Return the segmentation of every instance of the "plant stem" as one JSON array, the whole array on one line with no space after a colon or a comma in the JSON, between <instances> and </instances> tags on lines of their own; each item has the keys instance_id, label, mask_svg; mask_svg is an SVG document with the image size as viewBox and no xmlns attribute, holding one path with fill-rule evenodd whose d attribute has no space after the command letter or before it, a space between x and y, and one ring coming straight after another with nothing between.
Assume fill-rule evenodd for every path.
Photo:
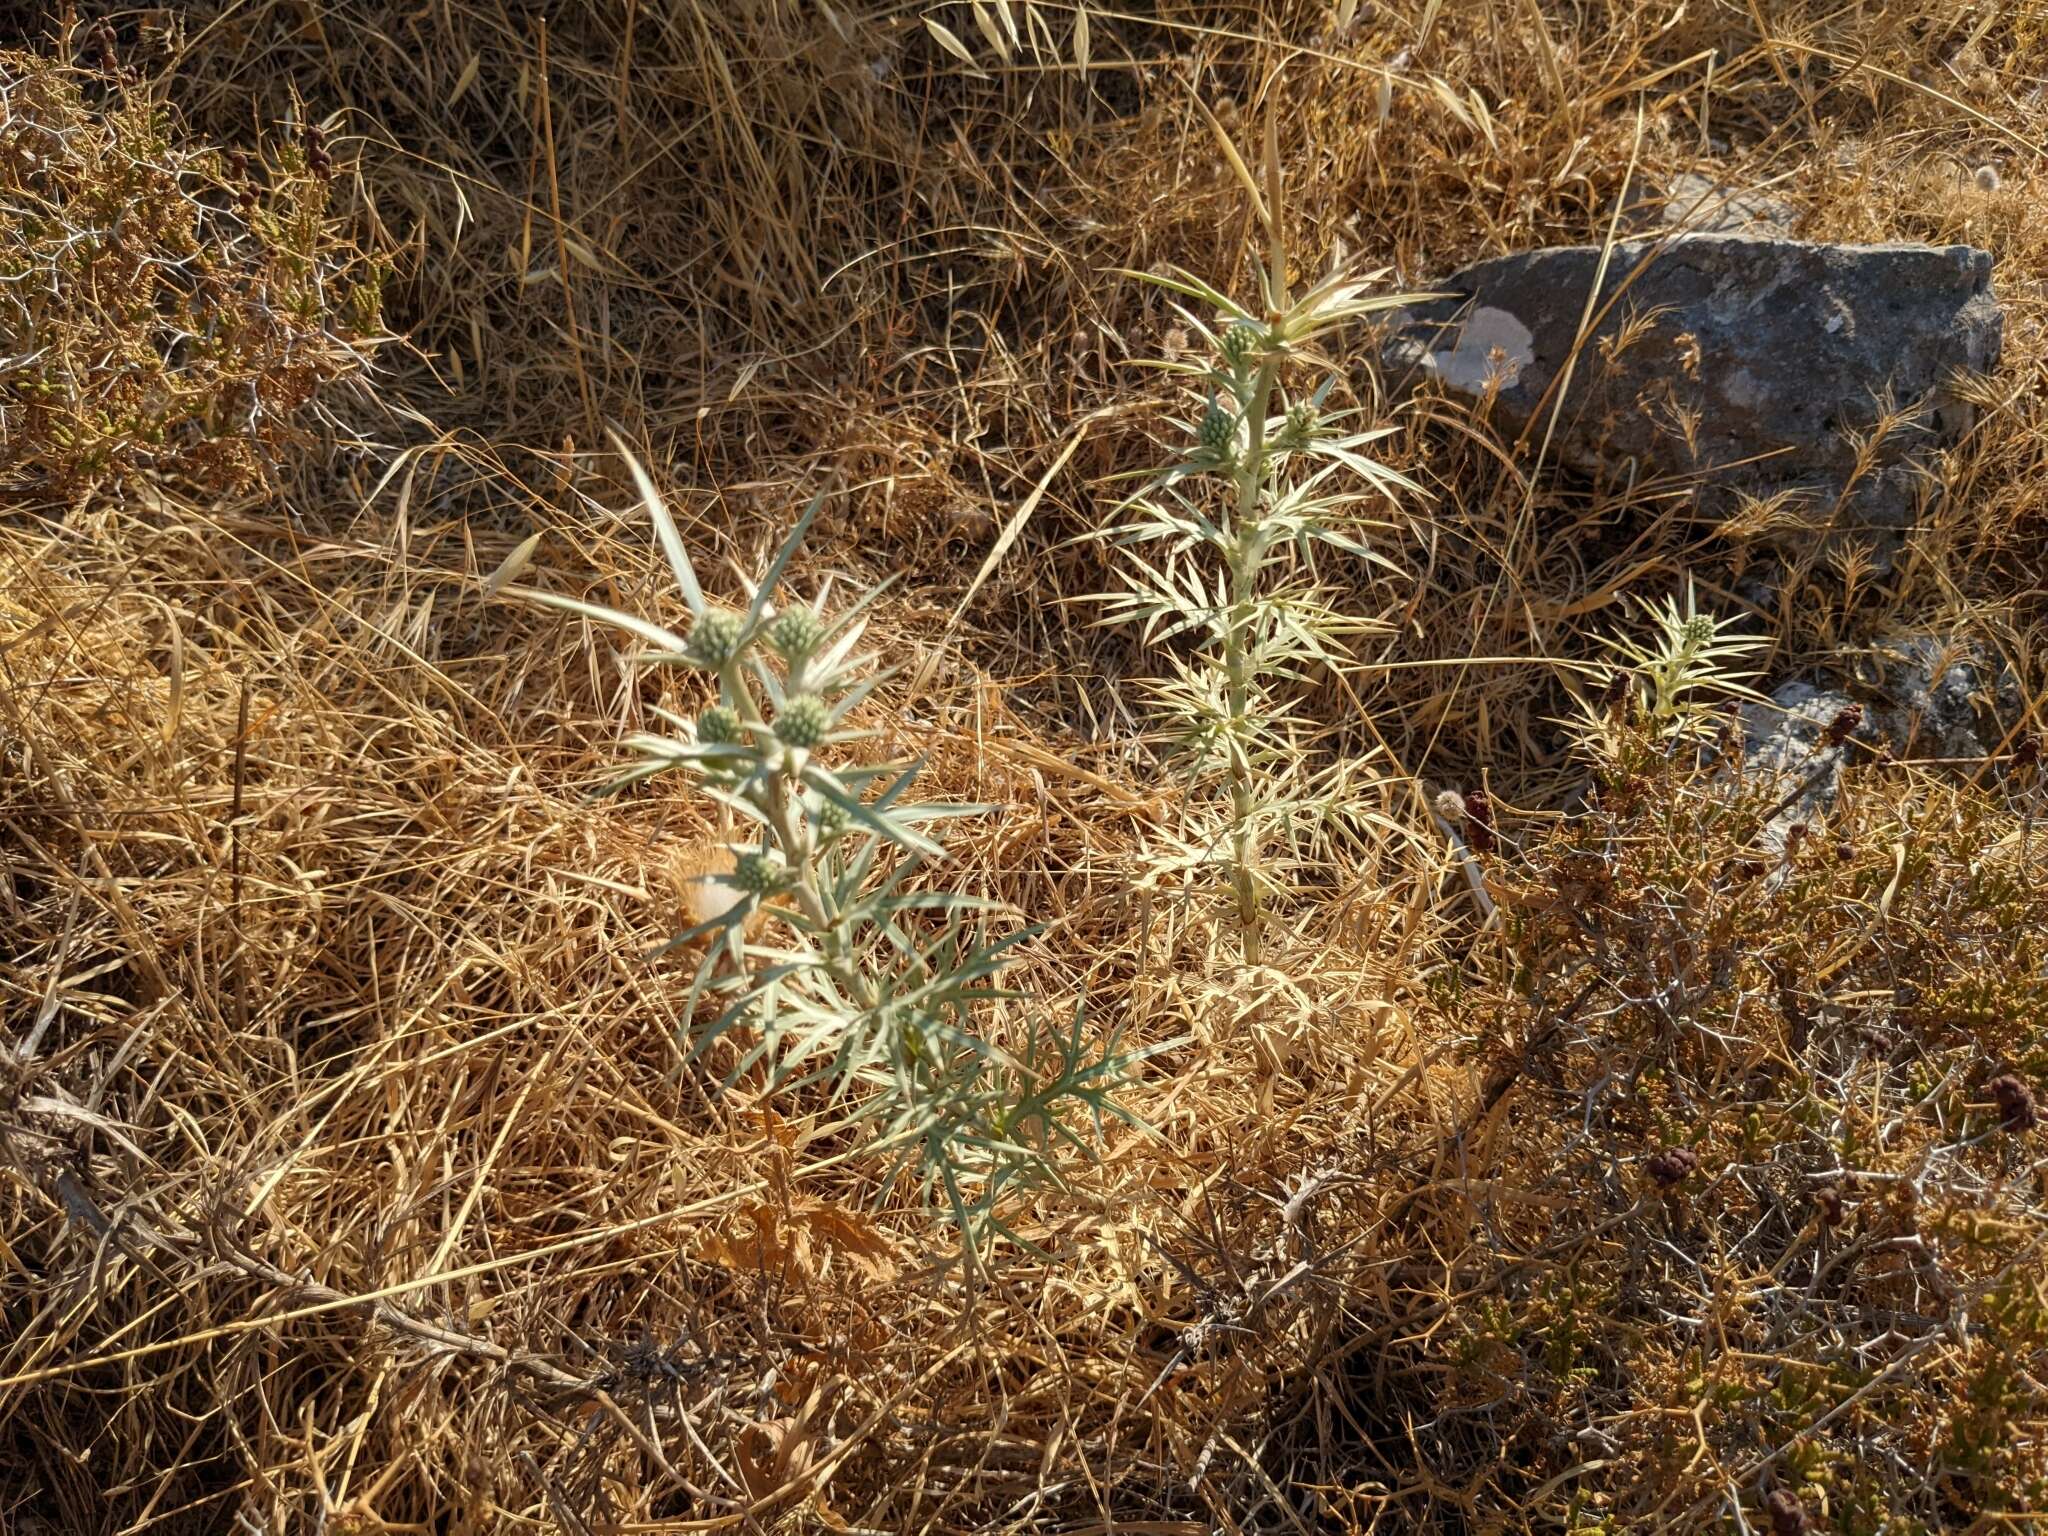
<instances>
[{"instance_id":1,"label":"plant stem","mask_svg":"<svg viewBox=\"0 0 2048 1536\"><path fill-rule=\"evenodd\" d=\"M790 889L805 917L816 929L820 954L828 973L863 1010L873 1007L876 998L868 978L852 963L846 922L817 879L817 844L797 817L795 801L785 769L778 766L767 771L765 803L757 800L791 873ZM734 702L744 721L761 725L765 718L736 661L722 672L723 693Z\"/></svg>"},{"instance_id":2,"label":"plant stem","mask_svg":"<svg viewBox=\"0 0 2048 1536\"><path fill-rule=\"evenodd\" d=\"M1270 356L1260 362L1247 397L1243 400L1246 444L1235 474L1238 499L1236 541L1229 555L1230 587L1224 642L1230 751L1228 757L1232 806L1232 874L1242 953L1248 965L1260 960L1262 919L1252 864L1256 856L1252 822L1254 794L1244 738L1251 702L1250 632L1263 550L1260 534L1261 499L1268 463L1265 448L1267 414L1279 371L1279 358Z\"/></svg>"}]
</instances>

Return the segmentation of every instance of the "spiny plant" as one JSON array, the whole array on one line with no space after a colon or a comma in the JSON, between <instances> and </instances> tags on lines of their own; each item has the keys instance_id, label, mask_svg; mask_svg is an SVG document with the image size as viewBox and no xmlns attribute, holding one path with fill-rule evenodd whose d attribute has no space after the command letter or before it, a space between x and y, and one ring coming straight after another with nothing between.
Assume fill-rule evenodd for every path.
<instances>
[{"instance_id":1,"label":"spiny plant","mask_svg":"<svg viewBox=\"0 0 2048 1536\"><path fill-rule=\"evenodd\" d=\"M1602 643L1622 660L1607 670L1603 689L1595 699L1577 698L1577 717L1568 722L1581 747L1604 761L1613 759L1627 741L1644 739L1625 728L1634 722L1657 744L1712 739L1720 725L1719 706L1731 699L1762 699L1746 682L1757 674L1734 668L1733 663L1768 647L1766 640L1729 634L1724 619L1699 609L1694 585L1688 577L1682 605L1671 595L1646 607L1654 632L1646 642L1619 635L1602 636Z\"/></svg>"},{"instance_id":2,"label":"spiny plant","mask_svg":"<svg viewBox=\"0 0 2048 1536\"><path fill-rule=\"evenodd\" d=\"M238 489L261 478L301 431L297 421L329 385L358 373L380 330L383 263L356 253L331 215L334 170L317 125L255 157L186 144L168 107L120 74L109 28L95 33L101 66L97 73L60 67L37 55L0 50L0 337L0 489L62 501L103 480L139 470L197 480L216 490Z\"/></svg>"},{"instance_id":3,"label":"spiny plant","mask_svg":"<svg viewBox=\"0 0 2048 1536\"><path fill-rule=\"evenodd\" d=\"M837 752L873 736L848 720L888 674L858 649L878 586L831 616L829 576L810 603L777 607L772 599L823 498L811 502L735 612L707 601L671 513L645 470L615 435L693 620L687 636L622 611L526 587L519 596L618 627L651 645L642 663L693 668L714 678L718 701L691 718L656 708L674 734L640 733L628 739L642 761L609 786L615 790L682 766L748 829L722 882L737 894L710 917L679 932L659 953L703 947L683 1011L693 1021L701 1003L718 1011L693 1033L692 1061L727 1039L740 1045L726 1084L764 1066L771 1090L818 1088L893 1157L883 1188L914 1168L926 1197L940 1196L975 1257L996 1232L1020 1240L998 1210L1006 1195L1057 1177L1061 1152L1091 1153L1105 1115L1137 1123L1114 1094L1137 1061L1168 1046L1121 1052L1113 1038L1090 1043L1079 1008L1064 1029L1049 1028L1029 1009L1013 1050L977 1026L977 1014L1024 997L994 981L1039 927L992 932L993 904L967 892L921 887L915 878L944 852L927 828L992 808L909 801L916 765L832 762ZM499 588L532 551L529 540L492 582Z\"/></svg>"},{"instance_id":4,"label":"spiny plant","mask_svg":"<svg viewBox=\"0 0 2048 1536\"><path fill-rule=\"evenodd\" d=\"M2030 763L1994 788L1859 764L1826 829L1778 848L1764 837L1778 797L1770 784L1729 784L1638 718L1585 810L1530 828L1522 856L1495 865L1505 944L1476 988L1516 1042L1493 1070L1502 1189L1574 1180L1580 1214L1558 1222L1507 1203L1451 1222L1518 1257L1493 1268L1499 1311L1466 1310L1454 1324L1470 1346L1442 1360L1465 1391L1511 1392L1537 1419L1574 1419L1613 1435L1612 1529L1738 1529L1737 1507L1790 1512L1749 1529L1882 1531L2037 1524L2048 1491L2048 1290L2045 1290L2039 1104L2048 1058L2048 973L2039 937L2048 918L2022 819L2041 792ZM1542 1484L1579 1453L1546 1464L1503 1455L1490 1475L1501 1492ZM1544 1247L1547 1272L1573 1292L1566 1306L1515 1271L1526 1249L1496 1235ZM1692 1416L1695 1439L1640 1430L1644 1401ZM1655 1306L1665 1326L1638 1332L1613 1322L1620 1297ZM1590 1343L1576 1327L1588 1315L1606 1320ZM1803 1504L1830 1523L1791 1518Z\"/></svg>"},{"instance_id":5,"label":"spiny plant","mask_svg":"<svg viewBox=\"0 0 2048 1536\"><path fill-rule=\"evenodd\" d=\"M1339 256L1326 275L1298 294L1290 284L1276 133L1268 120L1264 197L1240 155L1218 132L1226 157L1244 181L1270 239L1265 258L1253 257L1259 303L1250 308L1184 271L1124 274L1179 294L1175 309L1206 349L1206 359L1156 364L1188 379L1198 414L1174 422L1188 437L1184 454L1123 502L1103 536L1125 552L1124 590L1097 595L1111 623L1137 623L1149 643L1191 635L1198 646L1193 659L1169 658L1170 676L1151 685L1156 701L1175 722L1174 734L1193 797L1187 831L1158 859L1164 871L1221 867L1233 896L1235 927L1245 961L1259 962L1265 907L1281 884L1265 854L1274 836L1332 816L1348 799L1352 774L1311 771L1308 728L1298 715L1300 685L1318 671L1342 665L1350 641L1378 626L1347 611L1318 568L1318 552L1331 551L1392 567L1362 539L1360 509L1403 490L1422 495L1420 486L1363 452L1393 428L1361 428L1358 412L1327 409L1337 372L1313 351L1319 339L1362 316L1416 301L1417 295L1371 292L1386 272L1348 275Z\"/></svg>"}]
</instances>

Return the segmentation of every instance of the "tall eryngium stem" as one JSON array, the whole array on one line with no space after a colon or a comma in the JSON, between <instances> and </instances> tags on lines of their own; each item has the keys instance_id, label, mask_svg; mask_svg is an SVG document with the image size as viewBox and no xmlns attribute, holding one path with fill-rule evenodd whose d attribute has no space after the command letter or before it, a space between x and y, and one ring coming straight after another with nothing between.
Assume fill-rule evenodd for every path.
<instances>
[{"instance_id":1,"label":"tall eryngium stem","mask_svg":"<svg viewBox=\"0 0 2048 1536\"><path fill-rule=\"evenodd\" d=\"M491 582L491 587L618 628L653 648L647 659L716 680L717 698L692 719L656 710L675 732L632 737L643 762L619 778L620 786L668 769L688 768L741 827L728 870L704 875L718 889L664 953L696 948L699 961L679 1008L692 1036L691 1059L719 1049L734 1058L727 1081L764 1064L770 1091L814 1095L873 1129L872 1150L945 1204L976 1263L1002 1225L999 1206L1033 1183L1052 1180L1055 1146L1087 1150L1085 1126L1123 1113L1111 1095L1137 1056L1087 1044L1079 1015L1051 1049L1031 1009L1017 1050L982 1036L976 1025L989 1008L1027 1001L994 983L1031 928L992 931L1000 911L974 893L924 887L909 878L944 855L924 826L977 808L912 803L906 795L914 768L846 760L870 734L848 722L883 677L875 657L857 652L866 597L828 617L823 599L777 607L776 592L819 505L808 507L736 611L708 603L678 527L645 469L625 455L692 620L687 634L567 595Z\"/></svg>"},{"instance_id":2,"label":"tall eryngium stem","mask_svg":"<svg viewBox=\"0 0 2048 1536\"><path fill-rule=\"evenodd\" d=\"M1229 610L1224 629L1226 700L1229 717L1227 758L1232 806L1232 878L1242 954L1249 965L1260 959L1262 922L1256 872L1255 790L1246 739L1252 722L1254 629L1259 598L1258 581L1263 542L1260 525L1269 458L1265 450L1266 420L1279 369L1279 359L1268 354L1252 371L1249 387L1241 400L1245 438L1236 469L1236 538L1229 557Z\"/></svg>"},{"instance_id":3,"label":"tall eryngium stem","mask_svg":"<svg viewBox=\"0 0 2048 1536\"><path fill-rule=\"evenodd\" d=\"M1369 293L1379 274L1352 277L1339 264L1297 294L1289 283L1276 121L1269 117L1263 194L1239 150L1224 141L1225 157L1250 195L1268 236L1255 309L1187 272L1131 273L1190 301L1175 309L1211 350L1204 360L1173 358L1163 365L1188 379L1198 411L1190 446L1124 503L1103 535L1133 553L1121 591L1100 594L1115 618L1137 622L1151 638L1193 635L1200 644L1196 660L1177 659L1152 694L1178 721L1179 760L1190 769L1189 829L1145 854L1162 872L1210 874L1227 861L1229 901L1245 962L1262 960L1265 907L1279 887L1263 857L1269 831L1290 816L1335 814L1337 801L1305 764L1285 685L1342 662L1348 636L1373 628L1314 569L1317 547L1385 565L1360 532L1362 504L1422 488L1362 452L1393 429L1346 425L1359 412L1325 412L1335 374L1304 393L1293 386L1290 364L1315 365L1315 340L1365 315L1429 296Z\"/></svg>"},{"instance_id":4,"label":"tall eryngium stem","mask_svg":"<svg viewBox=\"0 0 2048 1536\"><path fill-rule=\"evenodd\" d=\"M1171 551L1161 564L1138 560L1126 593L1104 595L1116 609L1167 635L1193 631L1204 638L1200 661L1154 691L1186 718L1182 739L1196 782L1195 841L1173 861L1188 870L1228 862L1228 883L1241 956L1248 965L1262 961L1265 903L1274 887L1263 861L1267 831L1297 806L1305 775L1279 679L1301 678L1342 655L1347 618L1310 574L1305 581L1293 556L1324 544L1354 557L1376 558L1353 533L1356 505L1413 483L1359 452L1389 429L1347 432L1322 411L1331 383L1278 407L1289 364L1304 359L1301 343L1341 319L1386 306L1387 300L1360 298L1357 286L1326 278L1293 306L1258 318L1199 281L1178 276L1158 281L1216 305L1221 323L1214 329L1182 310L1214 343L1213 361L1184 367L1208 394L1190 452L1124 505L1133 520L1110 532L1124 544L1166 543ZM1364 484L1353 490L1336 478L1340 473Z\"/></svg>"}]
</instances>

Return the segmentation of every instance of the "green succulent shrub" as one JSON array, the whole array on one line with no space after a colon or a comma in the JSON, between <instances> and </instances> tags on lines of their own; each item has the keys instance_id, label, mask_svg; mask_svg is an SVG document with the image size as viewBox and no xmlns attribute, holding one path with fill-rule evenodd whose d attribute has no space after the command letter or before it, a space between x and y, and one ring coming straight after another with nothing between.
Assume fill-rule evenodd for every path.
<instances>
[{"instance_id":1,"label":"green succulent shrub","mask_svg":"<svg viewBox=\"0 0 2048 1536\"><path fill-rule=\"evenodd\" d=\"M0 51L0 379L0 488L62 502L98 481L139 469L201 481L213 492L231 491L258 480L300 429L300 419L323 389L360 370L365 352L383 328L379 302L385 267L352 247L330 213L335 171L321 128L311 124L254 156L183 143L169 109L118 74L65 68L33 54Z\"/></svg>"}]
</instances>

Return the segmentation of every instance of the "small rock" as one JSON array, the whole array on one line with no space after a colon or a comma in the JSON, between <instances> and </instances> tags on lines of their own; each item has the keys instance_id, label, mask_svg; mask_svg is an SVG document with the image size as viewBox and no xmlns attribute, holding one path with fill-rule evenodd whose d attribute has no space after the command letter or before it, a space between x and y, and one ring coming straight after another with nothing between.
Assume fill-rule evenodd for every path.
<instances>
[{"instance_id":1,"label":"small rock","mask_svg":"<svg viewBox=\"0 0 2048 1536\"><path fill-rule=\"evenodd\" d=\"M1899 757L1970 759L1984 758L1988 750L1979 731L1980 707L1999 719L2014 719L2023 707L2016 679L2000 659L1973 643L1922 633L1897 638L1876 647L1865 680L1883 699L1877 724Z\"/></svg>"},{"instance_id":2,"label":"small rock","mask_svg":"<svg viewBox=\"0 0 2048 1536\"><path fill-rule=\"evenodd\" d=\"M1742 707L1744 765L1747 777L1781 805L1762 830L1760 840L1770 851L1783 852L1794 825L1819 826L1839 793L1843 764L1853 742L1874 743L1878 732L1857 703L1845 693L1823 690L1801 680L1779 685L1767 703L1751 702Z\"/></svg>"},{"instance_id":3,"label":"small rock","mask_svg":"<svg viewBox=\"0 0 2048 1536\"><path fill-rule=\"evenodd\" d=\"M1929 483L1923 455L1966 431L1974 411L1949 388L1958 370L1988 371L1999 359L2004 317L1991 288L1991 256L1966 246L1816 244L1780 237L1703 233L1624 241L1611 250L1590 337L1579 349L1557 422L1553 451L1582 472L1612 478L1666 476L1692 483L1708 516L1725 519L1752 497L1789 496L1813 526L1873 547L1883 567ZM1548 432L1561 374L1573 351L1602 255L1597 245L1540 249L1478 263L1436 286L1454 295L1397 315L1381 353L1394 377L1434 376L1451 391L1493 400L1496 424L1530 442ZM1908 412L1908 423L1888 436L1860 476L1853 434L1873 426L1887 397Z\"/></svg>"},{"instance_id":4,"label":"small rock","mask_svg":"<svg viewBox=\"0 0 2048 1536\"><path fill-rule=\"evenodd\" d=\"M1797 222L1797 211L1785 202L1762 193L1731 188L1706 175L1687 171L1674 176L1665 188L1660 222L1689 233L1764 233L1789 234Z\"/></svg>"},{"instance_id":5,"label":"small rock","mask_svg":"<svg viewBox=\"0 0 2048 1536\"><path fill-rule=\"evenodd\" d=\"M2017 719L2023 704L2016 677L1996 656L1974 644L1923 633L1896 638L1874 648L1855 680L1869 706L1845 692L1796 679L1779 685L1766 703L1746 703L1742 710L1744 771L1753 783L1762 777L1770 794L1787 802L1764 830L1763 843L1780 852L1794 824L1816 825L1834 803L1851 743L1886 747L1899 758L1952 758L1966 763L1988 755L1979 728L1980 708L1994 721Z\"/></svg>"}]
</instances>

